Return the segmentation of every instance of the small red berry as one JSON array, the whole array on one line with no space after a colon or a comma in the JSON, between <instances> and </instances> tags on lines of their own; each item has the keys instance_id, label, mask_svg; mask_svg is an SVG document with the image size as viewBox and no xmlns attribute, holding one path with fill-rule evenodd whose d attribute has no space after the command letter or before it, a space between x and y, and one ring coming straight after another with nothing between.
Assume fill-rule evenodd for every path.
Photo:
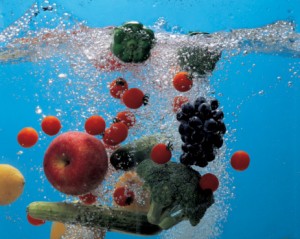
<instances>
[{"instance_id":1,"label":"small red berry","mask_svg":"<svg viewBox=\"0 0 300 239\"><path fill-rule=\"evenodd\" d=\"M219 185L219 181L217 177L214 174L208 173L204 175L203 175L200 180L199 184L200 184L201 189L205 190L208 189L214 192L215 191L218 189Z\"/></svg>"},{"instance_id":2,"label":"small red berry","mask_svg":"<svg viewBox=\"0 0 300 239\"><path fill-rule=\"evenodd\" d=\"M121 122L116 122L118 123L113 123L110 127L105 130L103 140L105 144L114 146L122 142L127 138L128 134L128 128L125 124Z\"/></svg>"},{"instance_id":3,"label":"small red berry","mask_svg":"<svg viewBox=\"0 0 300 239\"><path fill-rule=\"evenodd\" d=\"M232 156L230 161L231 165L235 170L242 171L248 168L248 167L250 163L250 158L247 152L243 151L236 151Z\"/></svg>"},{"instance_id":4,"label":"small red berry","mask_svg":"<svg viewBox=\"0 0 300 239\"><path fill-rule=\"evenodd\" d=\"M37 219L36 219L32 217L28 214L27 215L27 219L29 223L35 226L39 226L45 224L45 220Z\"/></svg>"},{"instance_id":5,"label":"small red berry","mask_svg":"<svg viewBox=\"0 0 300 239\"><path fill-rule=\"evenodd\" d=\"M134 200L134 192L125 187L118 187L114 190L113 197L114 201L117 205L122 206L127 206L131 204Z\"/></svg>"},{"instance_id":6,"label":"small red berry","mask_svg":"<svg viewBox=\"0 0 300 239\"><path fill-rule=\"evenodd\" d=\"M140 107L144 104L147 104L148 98L140 89L136 88L132 88L128 90L122 95L122 100L127 107L132 109L136 109Z\"/></svg>"},{"instance_id":7,"label":"small red berry","mask_svg":"<svg viewBox=\"0 0 300 239\"><path fill-rule=\"evenodd\" d=\"M155 163L160 164L164 164L171 160L172 155L170 147L169 148L166 144L160 143L154 146L151 151L151 158Z\"/></svg>"},{"instance_id":8,"label":"small red berry","mask_svg":"<svg viewBox=\"0 0 300 239\"><path fill-rule=\"evenodd\" d=\"M187 97L183 96L176 96L173 101L173 105L172 103L173 108L173 112L175 113L180 109L182 105L188 102L190 100Z\"/></svg>"},{"instance_id":9,"label":"small red berry","mask_svg":"<svg viewBox=\"0 0 300 239\"><path fill-rule=\"evenodd\" d=\"M173 79L173 85L175 89L181 92L185 92L190 90L192 88L193 82L191 78L191 77L188 72L180 72L176 74Z\"/></svg>"},{"instance_id":10,"label":"small red berry","mask_svg":"<svg viewBox=\"0 0 300 239\"><path fill-rule=\"evenodd\" d=\"M97 196L91 193L87 193L89 194L81 195L80 194L79 198L84 204L89 205L94 204L97 200Z\"/></svg>"},{"instance_id":11,"label":"small red berry","mask_svg":"<svg viewBox=\"0 0 300 239\"><path fill-rule=\"evenodd\" d=\"M99 135L103 133L105 133L104 132L106 125L105 121L101 116L95 115L88 118L85 123L85 128L86 132L92 135Z\"/></svg>"},{"instance_id":12,"label":"small red berry","mask_svg":"<svg viewBox=\"0 0 300 239\"><path fill-rule=\"evenodd\" d=\"M125 79L124 79L120 77L116 79L110 84L110 94L115 98L120 99L123 93L128 90L128 85Z\"/></svg>"},{"instance_id":13,"label":"small red berry","mask_svg":"<svg viewBox=\"0 0 300 239\"><path fill-rule=\"evenodd\" d=\"M130 128L134 126L136 122L136 120L135 116L132 112L128 111L121 111L123 112L119 112L116 117L117 119L118 120L126 125L127 125L128 128Z\"/></svg>"}]
</instances>

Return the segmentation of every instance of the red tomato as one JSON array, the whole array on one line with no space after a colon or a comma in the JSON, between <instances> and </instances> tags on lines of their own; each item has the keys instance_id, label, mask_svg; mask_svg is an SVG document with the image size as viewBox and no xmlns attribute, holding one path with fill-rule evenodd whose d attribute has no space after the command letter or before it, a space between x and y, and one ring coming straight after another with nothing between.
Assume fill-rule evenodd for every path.
<instances>
[{"instance_id":1,"label":"red tomato","mask_svg":"<svg viewBox=\"0 0 300 239\"><path fill-rule=\"evenodd\" d=\"M116 117L117 119L118 120L123 123L129 128L133 127L136 122L136 120L135 116L132 112L128 111L121 111L123 112L119 112Z\"/></svg>"},{"instance_id":2,"label":"red tomato","mask_svg":"<svg viewBox=\"0 0 300 239\"><path fill-rule=\"evenodd\" d=\"M85 127L86 132L92 135L99 135L104 133L106 125L105 121L102 117L97 115L93 115L86 120L85 124L84 128Z\"/></svg>"},{"instance_id":3,"label":"red tomato","mask_svg":"<svg viewBox=\"0 0 300 239\"><path fill-rule=\"evenodd\" d=\"M140 89L136 88L132 88L128 90L122 95L122 100L127 107L132 109L136 109L140 107L147 102L144 100L146 100L145 95Z\"/></svg>"},{"instance_id":4,"label":"red tomato","mask_svg":"<svg viewBox=\"0 0 300 239\"><path fill-rule=\"evenodd\" d=\"M36 130L31 127L28 127L24 128L18 133L17 138L19 144L23 147L27 148L31 147L36 144L36 143L38 140L38 134Z\"/></svg>"},{"instance_id":5,"label":"red tomato","mask_svg":"<svg viewBox=\"0 0 300 239\"><path fill-rule=\"evenodd\" d=\"M119 187L115 189L113 194L113 198L116 204L120 206L127 206L131 204L134 200L134 192L130 190L125 187Z\"/></svg>"},{"instance_id":6,"label":"red tomato","mask_svg":"<svg viewBox=\"0 0 300 239\"><path fill-rule=\"evenodd\" d=\"M200 180L199 184L200 184L201 189L205 190L208 189L214 192L215 191L218 189L219 185L219 181L217 177L214 174L208 173L204 175L203 175Z\"/></svg>"},{"instance_id":7,"label":"red tomato","mask_svg":"<svg viewBox=\"0 0 300 239\"><path fill-rule=\"evenodd\" d=\"M123 93L127 90L128 90L128 84L125 79L124 79L120 77L116 79L110 84L110 94L115 98L120 99Z\"/></svg>"},{"instance_id":8,"label":"red tomato","mask_svg":"<svg viewBox=\"0 0 300 239\"><path fill-rule=\"evenodd\" d=\"M173 108L173 112L175 113L180 109L182 105L188 102L190 100L187 97L183 96L176 96L173 101L173 105L172 103Z\"/></svg>"},{"instance_id":9,"label":"red tomato","mask_svg":"<svg viewBox=\"0 0 300 239\"><path fill-rule=\"evenodd\" d=\"M180 72L176 74L173 79L173 85L175 89L181 92L185 92L190 90L192 88L193 82L191 78L191 77L188 72Z\"/></svg>"},{"instance_id":10,"label":"red tomato","mask_svg":"<svg viewBox=\"0 0 300 239\"><path fill-rule=\"evenodd\" d=\"M242 171L248 168L248 167L250 163L250 158L248 154L244 151L236 151L232 156L230 161L231 165L235 170Z\"/></svg>"},{"instance_id":11,"label":"red tomato","mask_svg":"<svg viewBox=\"0 0 300 239\"><path fill-rule=\"evenodd\" d=\"M114 146L122 142L127 138L128 134L128 128L125 124L121 122L119 122L112 124L110 127L105 130L103 140L105 144Z\"/></svg>"},{"instance_id":12,"label":"red tomato","mask_svg":"<svg viewBox=\"0 0 300 239\"><path fill-rule=\"evenodd\" d=\"M45 221L40 219L36 219L32 217L28 214L27 215L27 219L29 223L35 226L37 226L45 224Z\"/></svg>"},{"instance_id":13,"label":"red tomato","mask_svg":"<svg viewBox=\"0 0 300 239\"><path fill-rule=\"evenodd\" d=\"M89 205L94 204L97 200L97 196L92 194L93 193L87 193L89 194L81 195L80 194L79 198L84 204Z\"/></svg>"},{"instance_id":14,"label":"red tomato","mask_svg":"<svg viewBox=\"0 0 300 239\"><path fill-rule=\"evenodd\" d=\"M43 132L51 136L55 135L59 132L61 128L61 124L59 119L57 117L53 116L46 116L42 121L41 125Z\"/></svg>"},{"instance_id":15,"label":"red tomato","mask_svg":"<svg viewBox=\"0 0 300 239\"><path fill-rule=\"evenodd\" d=\"M164 164L166 163L170 160L172 156L171 149L169 149L167 145L160 143L154 146L151 151L151 158L155 163L160 164Z\"/></svg>"}]
</instances>

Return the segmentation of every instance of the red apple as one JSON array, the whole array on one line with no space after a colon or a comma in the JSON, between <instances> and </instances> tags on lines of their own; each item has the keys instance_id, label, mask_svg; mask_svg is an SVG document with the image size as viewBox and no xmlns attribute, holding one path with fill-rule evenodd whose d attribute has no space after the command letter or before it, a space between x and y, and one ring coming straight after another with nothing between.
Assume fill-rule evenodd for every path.
<instances>
[{"instance_id":1,"label":"red apple","mask_svg":"<svg viewBox=\"0 0 300 239\"><path fill-rule=\"evenodd\" d=\"M108 159L106 151L101 141L97 139L97 138L86 133L78 132L68 132L58 136L52 141L47 150L44 157L44 171L47 178L54 188L66 194L73 195L80 195L85 194L96 188L103 180L107 171L108 165Z\"/></svg>"}]
</instances>

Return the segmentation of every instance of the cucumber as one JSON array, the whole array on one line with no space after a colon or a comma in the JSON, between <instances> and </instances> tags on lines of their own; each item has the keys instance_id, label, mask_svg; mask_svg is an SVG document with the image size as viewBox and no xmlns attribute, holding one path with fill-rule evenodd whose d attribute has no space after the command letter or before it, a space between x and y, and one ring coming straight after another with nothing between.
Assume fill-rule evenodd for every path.
<instances>
[{"instance_id":1,"label":"cucumber","mask_svg":"<svg viewBox=\"0 0 300 239\"><path fill-rule=\"evenodd\" d=\"M153 147L155 145L159 143L166 143L168 139L164 136L159 134L155 134L157 135L144 136L139 139L134 141L119 148L113 152L110 158L111 165L112 164L115 168L116 169L129 170L136 166L137 165L145 159L149 159L150 158L150 154Z\"/></svg>"},{"instance_id":2,"label":"cucumber","mask_svg":"<svg viewBox=\"0 0 300 239\"><path fill-rule=\"evenodd\" d=\"M129 211L121 208L113 208L111 207L94 205L90 206L84 205L77 203L64 203L60 202L56 203L50 202L33 202L27 207L27 211L33 218L50 221L56 221L69 224L81 224L82 226L99 227L106 228L111 231L133 234L146 235L154 235L160 233L162 229L159 226L151 224L148 222L146 213Z\"/></svg>"}]
</instances>

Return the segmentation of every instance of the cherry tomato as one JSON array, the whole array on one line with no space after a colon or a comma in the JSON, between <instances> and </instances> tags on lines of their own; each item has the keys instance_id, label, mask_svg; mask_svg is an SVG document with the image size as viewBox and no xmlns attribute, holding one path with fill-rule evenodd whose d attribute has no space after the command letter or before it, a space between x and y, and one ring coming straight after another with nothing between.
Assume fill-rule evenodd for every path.
<instances>
[{"instance_id":1,"label":"cherry tomato","mask_svg":"<svg viewBox=\"0 0 300 239\"><path fill-rule=\"evenodd\" d=\"M205 174L201 177L199 184L201 188L201 189L205 190L208 189L214 192L215 191L218 189L219 185L219 181L217 177L213 174L209 173Z\"/></svg>"},{"instance_id":2,"label":"cherry tomato","mask_svg":"<svg viewBox=\"0 0 300 239\"><path fill-rule=\"evenodd\" d=\"M112 124L110 127L105 130L103 140L105 144L114 146L122 142L127 138L128 134L128 128L125 124L121 122L119 122Z\"/></svg>"},{"instance_id":3,"label":"cherry tomato","mask_svg":"<svg viewBox=\"0 0 300 239\"><path fill-rule=\"evenodd\" d=\"M114 190L113 197L114 201L117 205L122 206L127 206L131 204L134 200L134 192L125 187L118 187Z\"/></svg>"},{"instance_id":4,"label":"cherry tomato","mask_svg":"<svg viewBox=\"0 0 300 239\"><path fill-rule=\"evenodd\" d=\"M160 164L164 164L171 160L172 155L171 150L168 146L162 143L159 143L154 146L151 151L151 158L155 163Z\"/></svg>"},{"instance_id":5,"label":"cherry tomato","mask_svg":"<svg viewBox=\"0 0 300 239\"><path fill-rule=\"evenodd\" d=\"M115 98L120 99L123 93L127 90L128 90L128 85L125 79L124 79L120 77L116 79L110 84L110 94Z\"/></svg>"},{"instance_id":6,"label":"cherry tomato","mask_svg":"<svg viewBox=\"0 0 300 239\"><path fill-rule=\"evenodd\" d=\"M173 112L175 113L180 109L182 105L188 102L190 100L187 97L183 96L176 96L173 101L173 105L172 103L173 108Z\"/></svg>"},{"instance_id":7,"label":"cherry tomato","mask_svg":"<svg viewBox=\"0 0 300 239\"><path fill-rule=\"evenodd\" d=\"M96 115L93 115L86 120L85 124L84 128L85 127L86 132L92 135L98 135L103 134L106 126L105 120L100 116Z\"/></svg>"},{"instance_id":8,"label":"cherry tomato","mask_svg":"<svg viewBox=\"0 0 300 239\"><path fill-rule=\"evenodd\" d=\"M32 217L28 214L27 215L27 219L29 223L35 226L39 226L45 224L45 220L37 219L36 219Z\"/></svg>"},{"instance_id":9,"label":"cherry tomato","mask_svg":"<svg viewBox=\"0 0 300 239\"><path fill-rule=\"evenodd\" d=\"M132 112L128 111L121 111L123 112L119 112L116 117L117 119L118 120L123 123L129 128L133 127L136 122L136 120L135 116Z\"/></svg>"},{"instance_id":10,"label":"cherry tomato","mask_svg":"<svg viewBox=\"0 0 300 239\"><path fill-rule=\"evenodd\" d=\"M181 92L185 92L190 90L192 88L193 82L191 78L191 77L188 72L180 72L176 74L173 79L173 85L175 89Z\"/></svg>"},{"instance_id":11,"label":"cherry tomato","mask_svg":"<svg viewBox=\"0 0 300 239\"><path fill-rule=\"evenodd\" d=\"M232 156L230 161L231 165L235 170L242 171L248 168L248 167L250 163L250 158L247 152L243 151L236 151Z\"/></svg>"},{"instance_id":12,"label":"cherry tomato","mask_svg":"<svg viewBox=\"0 0 300 239\"><path fill-rule=\"evenodd\" d=\"M127 107L132 109L136 109L142 106L142 105L147 103L147 98L143 92L140 89L136 88L132 88L128 90L122 95L122 100Z\"/></svg>"},{"instance_id":13,"label":"cherry tomato","mask_svg":"<svg viewBox=\"0 0 300 239\"><path fill-rule=\"evenodd\" d=\"M42 121L41 125L43 132L51 136L55 135L59 132L61 128L61 124L59 119L57 117L53 116L46 116Z\"/></svg>"},{"instance_id":14,"label":"cherry tomato","mask_svg":"<svg viewBox=\"0 0 300 239\"><path fill-rule=\"evenodd\" d=\"M81 195L80 194L79 198L84 204L89 205L94 204L97 200L97 196L91 193L87 193L89 194Z\"/></svg>"},{"instance_id":15,"label":"cherry tomato","mask_svg":"<svg viewBox=\"0 0 300 239\"><path fill-rule=\"evenodd\" d=\"M27 148L31 147L36 144L36 143L38 140L38 134L36 130L31 127L28 127L24 128L18 133L17 138L19 144L23 147Z\"/></svg>"}]
</instances>

